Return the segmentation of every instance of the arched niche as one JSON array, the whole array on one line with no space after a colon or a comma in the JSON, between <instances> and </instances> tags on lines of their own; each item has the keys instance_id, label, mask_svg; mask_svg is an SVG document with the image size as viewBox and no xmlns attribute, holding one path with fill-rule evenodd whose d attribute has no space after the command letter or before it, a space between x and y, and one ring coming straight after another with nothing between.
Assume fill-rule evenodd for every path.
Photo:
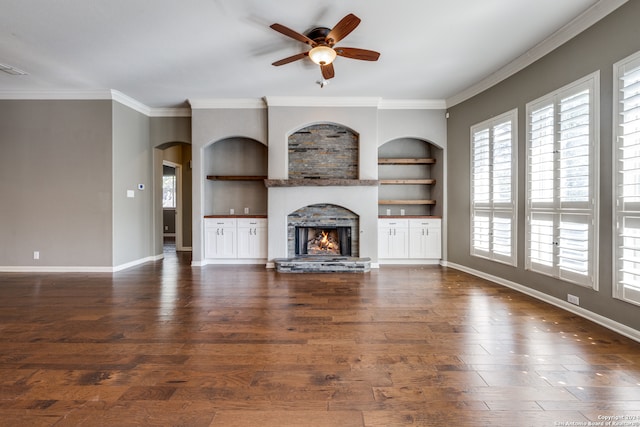
<instances>
[{"instance_id":1,"label":"arched niche","mask_svg":"<svg viewBox=\"0 0 640 427\"><path fill-rule=\"evenodd\" d=\"M288 179L329 179L333 178L352 179L358 179L359 173L358 165L359 157L359 135L347 127L333 123L316 123L297 130L288 136Z\"/></svg>"},{"instance_id":2,"label":"arched niche","mask_svg":"<svg viewBox=\"0 0 640 427\"><path fill-rule=\"evenodd\" d=\"M384 216L390 212L391 215L399 215L403 212L407 215L430 216L442 216L443 202L444 153L442 148L431 142L423 139L411 137L404 137L391 140L381 145L378 149L378 177L381 184L379 188L379 200L411 201L405 204L399 202L394 204L379 204L379 215ZM433 163L398 164L384 163L383 159L432 159ZM412 202L422 200L433 200L436 204L413 204ZM385 184L390 180L403 180L408 184ZM434 180L427 184L414 184L415 180Z\"/></svg>"},{"instance_id":3,"label":"arched niche","mask_svg":"<svg viewBox=\"0 0 640 427\"><path fill-rule=\"evenodd\" d=\"M204 184L204 209L205 215L217 215L230 214L232 208L235 214L244 214L246 209L252 214L266 215L267 209L267 193L263 179L267 177L268 161L267 147L259 141L244 137L229 137L212 143L203 148L203 169L206 180Z\"/></svg>"}]
</instances>

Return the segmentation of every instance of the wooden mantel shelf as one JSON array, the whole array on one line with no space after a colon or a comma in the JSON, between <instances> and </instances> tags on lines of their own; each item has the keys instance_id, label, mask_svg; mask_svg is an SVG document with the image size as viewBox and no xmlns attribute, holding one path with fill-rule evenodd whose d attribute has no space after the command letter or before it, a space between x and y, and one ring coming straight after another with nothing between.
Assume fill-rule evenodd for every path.
<instances>
[{"instance_id":1,"label":"wooden mantel shelf","mask_svg":"<svg viewBox=\"0 0 640 427\"><path fill-rule=\"evenodd\" d=\"M206 175L208 180L231 181L258 181L263 180L267 178L266 176L256 176L234 175Z\"/></svg>"},{"instance_id":2,"label":"wooden mantel shelf","mask_svg":"<svg viewBox=\"0 0 640 427\"><path fill-rule=\"evenodd\" d=\"M430 164L435 164L437 159L431 158L378 158L378 164L383 165L409 165Z\"/></svg>"},{"instance_id":3,"label":"wooden mantel shelf","mask_svg":"<svg viewBox=\"0 0 640 427\"><path fill-rule=\"evenodd\" d=\"M376 180L340 179L265 179L264 182L266 187L291 187L314 186L377 186L380 182Z\"/></svg>"}]
</instances>

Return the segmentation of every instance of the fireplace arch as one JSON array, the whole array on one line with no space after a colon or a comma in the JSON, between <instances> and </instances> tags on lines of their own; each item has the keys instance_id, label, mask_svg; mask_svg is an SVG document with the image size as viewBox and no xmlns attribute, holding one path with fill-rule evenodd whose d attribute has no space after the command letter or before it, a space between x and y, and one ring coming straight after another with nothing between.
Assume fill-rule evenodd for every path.
<instances>
[{"instance_id":1,"label":"fireplace arch","mask_svg":"<svg viewBox=\"0 0 640 427\"><path fill-rule=\"evenodd\" d=\"M289 258L309 254L307 244L323 231L328 232L334 244L338 247L337 251L317 251L311 255L328 255L333 256L337 255L359 257L359 216L350 210L334 204L314 204L299 209L287 215L287 250Z\"/></svg>"}]
</instances>

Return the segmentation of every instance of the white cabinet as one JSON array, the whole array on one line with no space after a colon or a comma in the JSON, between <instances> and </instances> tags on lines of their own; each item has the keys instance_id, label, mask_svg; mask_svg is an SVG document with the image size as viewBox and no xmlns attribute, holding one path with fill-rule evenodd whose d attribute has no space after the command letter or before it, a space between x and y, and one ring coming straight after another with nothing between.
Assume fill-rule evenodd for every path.
<instances>
[{"instance_id":1,"label":"white cabinet","mask_svg":"<svg viewBox=\"0 0 640 427\"><path fill-rule=\"evenodd\" d=\"M263 218L204 218L204 251L205 259L216 259L225 260L231 263L235 262L262 260L267 258L267 220Z\"/></svg>"},{"instance_id":2,"label":"white cabinet","mask_svg":"<svg viewBox=\"0 0 640 427\"><path fill-rule=\"evenodd\" d=\"M236 224L235 219L219 219L205 218L205 258L236 258Z\"/></svg>"},{"instance_id":3,"label":"white cabinet","mask_svg":"<svg viewBox=\"0 0 640 427\"><path fill-rule=\"evenodd\" d=\"M400 264L430 264L437 263L441 258L441 220L437 218L380 218L378 234L378 255L381 263Z\"/></svg>"},{"instance_id":4,"label":"white cabinet","mask_svg":"<svg viewBox=\"0 0 640 427\"><path fill-rule=\"evenodd\" d=\"M378 244L379 248L379 258L384 259L397 259L408 258L409 249L408 232L408 220L404 219L380 219L379 222Z\"/></svg>"},{"instance_id":5,"label":"white cabinet","mask_svg":"<svg viewBox=\"0 0 640 427\"><path fill-rule=\"evenodd\" d=\"M267 257L267 240L266 236L267 230L267 226L266 219L258 218L237 218L238 258L259 259Z\"/></svg>"},{"instance_id":6,"label":"white cabinet","mask_svg":"<svg viewBox=\"0 0 640 427\"><path fill-rule=\"evenodd\" d=\"M409 257L413 259L441 259L441 219L424 218L426 219L409 219Z\"/></svg>"}]
</instances>

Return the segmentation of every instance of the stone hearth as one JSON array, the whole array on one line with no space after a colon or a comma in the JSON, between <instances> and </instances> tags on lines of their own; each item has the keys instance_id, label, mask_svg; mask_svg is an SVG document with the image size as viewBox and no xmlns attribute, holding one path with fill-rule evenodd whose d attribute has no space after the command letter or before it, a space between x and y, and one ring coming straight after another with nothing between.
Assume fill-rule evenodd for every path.
<instances>
[{"instance_id":1,"label":"stone hearth","mask_svg":"<svg viewBox=\"0 0 640 427\"><path fill-rule=\"evenodd\" d=\"M371 267L371 258L315 256L307 256L305 257L299 257L274 260L275 268L277 272L288 273L336 273L340 272L351 273L365 273L370 271Z\"/></svg>"}]
</instances>

